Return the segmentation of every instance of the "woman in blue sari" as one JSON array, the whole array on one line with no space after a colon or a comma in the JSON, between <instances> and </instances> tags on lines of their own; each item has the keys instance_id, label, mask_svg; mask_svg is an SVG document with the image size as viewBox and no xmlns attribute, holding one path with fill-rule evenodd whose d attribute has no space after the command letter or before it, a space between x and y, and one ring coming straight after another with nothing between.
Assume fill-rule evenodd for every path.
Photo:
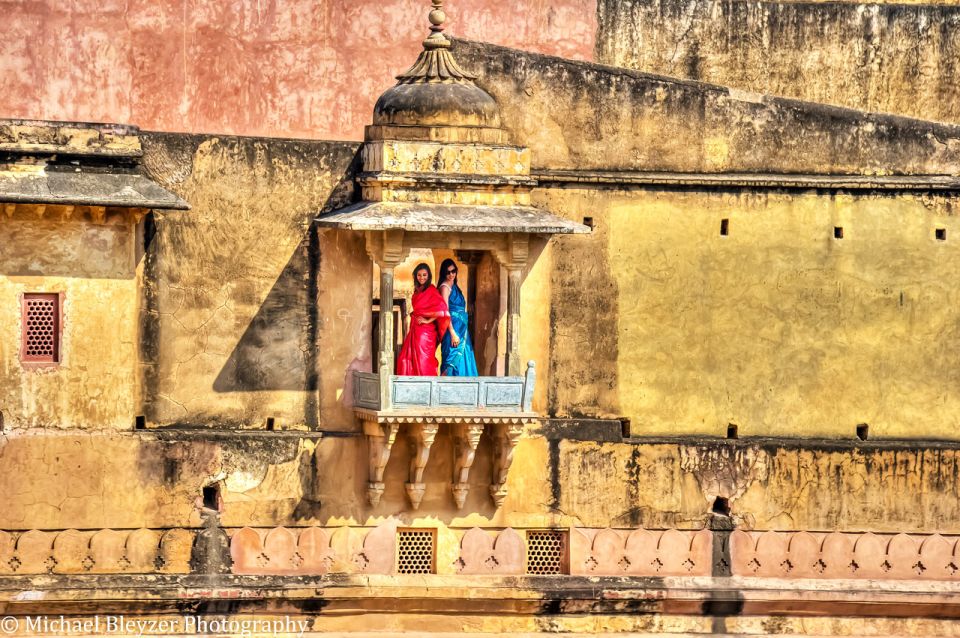
<instances>
[{"instance_id":1,"label":"woman in blue sari","mask_svg":"<svg viewBox=\"0 0 960 638\"><path fill-rule=\"evenodd\" d=\"M452 259L447 259L442 262L439 274L440 284L438 288L449 309L451 320L450 327L443 336L441 343L441 376L478 376L474 352L471 344L465 298L457 283L458 267Z\"/></svg>"}]
</instances>

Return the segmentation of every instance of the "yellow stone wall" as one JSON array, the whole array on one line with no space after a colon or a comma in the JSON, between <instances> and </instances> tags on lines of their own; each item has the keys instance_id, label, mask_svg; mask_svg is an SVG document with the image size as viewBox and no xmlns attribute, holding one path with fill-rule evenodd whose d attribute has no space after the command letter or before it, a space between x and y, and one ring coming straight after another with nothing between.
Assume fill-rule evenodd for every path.
<instances>
[{"instance_id":1,"label":"yellow stone wall","mask_svg":"<svg viewBox=\"0 0 960 638\"><path fill-rule=\"evenodd\" d=\"M0 437L0 488L5 496L0 513L0 530L120 529L194 527L201 524L198 506L203 486L218 485L224 502L220 519L223 527L375 526L393 516L403 525L432 526L462 531L475 526L491 528L594 527L702 530L717 496L729 499L732 518L738 529L960 534L960 492L952 476L960 460L958 449L909 444L779 441L583 441L555 436L577 434L561 430L529 429L516 447L503 507L495 508L489 494L493 448L488 436L482 437L469 482L470 490L463 510L456 509L451 492L453 445L445 427L436 438L424 475L426 494L418 512L411 509L404 490L411 454L402 431L385 472L386 490L378 507L368 506L365 493L367 445L361 437L298 438L272 434L218 439L147 432L124 434L104 432Z\"/></svg>"},{"instance_id":2,"label":"yellow stone wall","mask_svg":"<svg viewBox=\"0 0 960 638\"><path fill-rule=\"evenodd\" d=\"M0 369L0 405L5 429L46 428L132 429L135 423L137 389L137 268L135 250L135 227L133 221L114 218L108 224L95 224L80 219L63 221L40 219L31 214L18 213L13 216L0 218ZM20 359L22 294L35 292L62 293L62 322L61 363L53 366L22 365Z\"/></svg>"},{"instance_id":3,"label":"yellow stone wall","mask_svg":"<svg viewBox=\"0 0 960 638\"><path fill-rule=\"evenodd\" d=\"M955 199L928 195L822 194L811 192L772 192L741 195L695 191L637 191L538 190L538 204L570 215L589 210L597 228L592 236L559 239L553 248L554 311L551 388L555 393L551 408L557 415L618 416L630 419L632 435L697 434L724 436L729 423L738 424L740 436L853 437L857 424L869 424L871 437L957 439L960 397L957 393L958 301L954 283L960 276ZM729 220L729 236L720 235L721 219ZM945 242L934 238L938 227L947 232ZM843 227L843 239L834 239L834 227Z\"/></svg>"},{"instance_id":4,"label":"yellow stone wall","mask_svg":"<svg viewBox=\"0 0 960 638\"><path fill-rule=\"evenodd\" d=\"M881 2L766 1L760 2L701 0L692 3L669 0L598 0L596 61L645 72L712 83L764 94L779 95L859 109L953 123L960 121L957 90L960 7L956 0Z\"/></svg>"},{"instance_id":5,"label":"yellow stone wall","mask_svg":"<svg viewBox=\"0 0 960 638\"><path fill-rule=\"evenodd\" d=\"M224 526L372 525L393 515L412 525L438 524L457 531L468 527L609 526L702 528L714 497L726 497L743 528L958 532L942 522L957 519L951 476L955 450L875 449L865 452L819 443L788 445L586 442L546 437L531 428L515 450L505 505L497 510L489 497L493 446L486 435L478 447L466 507L456 510L450 491L454 446L442 428L425 471L426 495L420 512L411 512L404 491L411 453L402 433L386 468L386 493L377 509L365 505L367 451L348 401L352 369L369 369L372 266L359 233L325 231L310 235L302 222L331 198L349 146L172 137L147 144L147 160L155 177L192 201L197 212L156 214L156 231L144 261L139 262L133 225L13 218L0 221L4 268L0 291L11 300L25 290L62 290L66 295L65 362L58 371L24 374L17 361L19 308L9 303L2 312L3 409L7 429L41 426L129 429L137 412L137 356L143 357L143 401L153 410L149 424L263 428L265 418L276 415L279 431L247 438L149 433L2 437L0 492L7 495L0 529L157 528L199 524L195 501L207 484L222 487ZM724 434L732 422L743 436L852 439L857 424L868 423L872 438L954 438L956 321L953 282L957 280L955 202L949 196L771 190L749 194L669 188L618 190L593 188L535 189L534 204L571 219L593 218L595 233L534 242L523 286L521 355L537 362L538 383L534 406L546 416L628 418L633 436ZM224 379L286 380L287 386L224 387ZM340 432L319 441L282 430L309 428ZM321 177L306 192L290 188L307 174ZM223 369L232 360L247 377L223 377ZM318 361L302 358L315 337ZM137 293L138 267L149 284ZM720 220L729 220L729 236L720 237Z\"/></svg>"},{"instance_id":6,"label":"yellow stone wall","mask_svg":"<svg viewBox=\"0 0 960 638\"><path fill-rule=\"evenodd\" d=\"M358 235L312 232L309 222L324 209L341 206L352 191L352 181L344 179L359 145L346 143L153 134L144 136L144 164L151 177L192 204L190 212L157 215L156 235L147 256L144 356L146 360L144 408L149 426L180 425L263 429L270 418L278 429L356 429L355 423L342 402L349 368L369 359L370 264Z\"/></svg>"}]
</instances>

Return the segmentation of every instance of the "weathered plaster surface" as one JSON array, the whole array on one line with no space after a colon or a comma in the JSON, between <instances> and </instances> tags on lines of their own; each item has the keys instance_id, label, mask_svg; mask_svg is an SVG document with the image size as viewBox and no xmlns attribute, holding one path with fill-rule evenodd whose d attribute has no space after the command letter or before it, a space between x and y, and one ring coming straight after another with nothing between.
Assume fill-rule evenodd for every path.
<instances>
[{"instance_id":1,"label":"weathered plaster surface","mask_svg":"<svg viewBox=\"0 0 960 638\"><path fill-rule=\"evenodd\" d=\"M920 3L794 2L745 2L738 0L704 0L690 3L677 0L599 0L598 9L597 61L654 73L715 83L761 93L774 94L874 111L896 113L925 119L960 122L960 9L955 2Z\"/></svg>"},{"instance_id":2,"label":"weathered plaster surface","mask_svg":"<svg viewBox=\"0 0 960 638\"><path fill-rule=\"evenodd\" d=\"M613 527L678 528L696 529L704 524L717 496L729 499L732 519L742 529L781 530L957 533L957 522L957 450L912 444L896 445L868 444L859 448L849 443L724 442L720 441L687 441L624 444L563 441L550 443L557 447L558 479L554 507L584 526L603 524ZM595 498L596 490L605 496L601 499ZM577 486L592 485L591 491Z\"/></svg>"},{"instance_id":3,"label":"weathered plaster surface","mask_svg":"<svg viewBox=\"0 0 960 638\"><path fill-rule=\"evenodd\" d=\"M0 296L5 300L0 306L0 411L5 428L132 428L135 411L137 285L133 245L135 232L132 222L119 220L108 224L95 224L84 221L49 221L18 215L0 220ZM55 366L23 365L20 360L22 293L62 293L62 321L61 362Z\"/></svg>"},{"instance_id":4,"label":"weathered plaster surface","mask_svg":"<svg viewBox=\"0 0 960 638\"><path fill-rule=\"evenodd\" d=\"M264 434L214 439L151 433L133 436L112 434L6 435L0 437L0 484L6 500L0 515L0 530L198 527L200 521L198 506L202 486L219 485L222 502L220 521L224 527L375 526L392 516L402 525L499 528L594 527L699 530L709 523L717 496L728 499L732 521L739 529L960 534L957 483L958 453L956 446L888 443L685 440L601 442L546 438L532 431L520 441L508 479L508 495L501 509L494 508L488 490L491 482L492 444L482 437L470 479L470 489L464 509L457 510L450 490L453 459L452 440L444 427L435 441L424 475L426 494L418 512L410 510L404 489L412 453L402 432L385 472L386 490L380 505L370 508L364 496L366 445L360 437L326 437L320 440Z\"/></svg>"},{"instance_id":5,"label":"weathered plaster surface","mask_svg":"<svg viewBox=\"0 0 960 638\"><path fill-rule=\"evenodd\" d=\"M453 50L464 67L480 76L478 83L497 100L505 127L509 129L514 143L529 146L535 169L626 170L716 172L899 175L960 173L960 127L751 94L696 82L670 79L617 68L563 60L480 43L457 41Z\"/></svg>"},{"instance_id":6,"label":"weathered plaster surface","mask_svg":"<svg viewBox=\"0 0 960 638\"><path fill-rule=\"evenodd\" d=\"M156 214L154 235L147 253L143 315L141 322L145 383L144 410L150 424L230 425L263 429L267 418L275 418L276 428L352 428L352 420L344 424L342 411L324 423L317 401L317 386L322 385L321 399L328 407L337 403L350 361L363 355L366 316L353 306L370 304L367 287L359 293L347 282L365 283L351 269L351 256L362 253L356 242L345 237L320 239L308 229L311 219L326 206L336 207L352 195L352 183L344 181L358 148L353 144L154 134L144 137L145 165L152 178L192 203L190 214ZM320 270L335 280L317 281ZM331 343L342 343L328 351L322 348Z\"/></svg>"},{"instance_id":7,"label":"weathered plaster surface","mask_svg":"<svg viewBox=\"0 0 960 638\"><path fill-rule=\"evenodd\" d=\"M150 435L112 435L104 433L37 435L14 433L0 436L0 485L7 496L0 517L0 529L119 529L191 527L201 524L198 505L203 486L220 484L225 505L224 523L229 525L260 524L309 518L316 500L314 468L311 461L315 442L298 439L167 440Z\"/></svg>"},{"instance_id":8,"label":"weathered plaster surface","mask_svg":"<svg viewBox=\"0 0 960 638\"><path fill-rule=\"evenodd\" d=\"M540 204L553 210L590 212L597 231L590 237L557 239L554 246L550 411L558 415L627 417L633 434L725 434L728 424L738 424L740 435L851 437L859 424L868 424L873 437L956 438L960 400L956 365L951 353L958 348L954 249L956 202L952 197L862 194L768 193L742 194L673 190L614 191L543 189L535 193ZM728 219L728 236L720 236L721 219ZM936 240L935 229L945 229L947 241ZM837 226L843 228L843 239L833 237Z\"/></svg>"},{"instance_id":9,"label":"weathered plaster surface","mask_svg":"<svg viewBox=\"0 0 960 638\"><path fill-rule=\"evenodd\" d=\"M42 2L18 0L4 3L5 36L0 46L0 112L3 116L72 120L133 122L146 129L332 139L361 139L363 126L368 124L375 99L413 62L429 27L426 18L429 5L417 0L364 1L266 0L129 0ZM592 58L597 12L593 0L534 0L506 3L467 0L447 6L450 31L469 37L580 59Z\"/></svg>"}]
</instances>

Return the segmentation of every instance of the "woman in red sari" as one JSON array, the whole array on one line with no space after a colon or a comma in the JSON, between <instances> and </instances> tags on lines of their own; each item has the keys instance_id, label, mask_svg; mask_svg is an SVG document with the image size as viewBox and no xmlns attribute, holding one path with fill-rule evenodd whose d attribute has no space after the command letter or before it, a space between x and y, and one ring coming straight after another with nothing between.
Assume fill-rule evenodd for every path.
<instances>
[{"instance_id":1,"label":"woman in red sari","mask_svg":"<svg viewBox=\"0 0 960 638\"><path fill-rule=\"evenodd\" d=\"M438 376L439 363L436 356L438 343L450 325L450 313L439 291L431 283L432 277L429 265L420 262L413 271L415 290L412 299L412 307L410 329L406 336L396 362L396 374L418 376Z\"/></svg>"}]
</instances>

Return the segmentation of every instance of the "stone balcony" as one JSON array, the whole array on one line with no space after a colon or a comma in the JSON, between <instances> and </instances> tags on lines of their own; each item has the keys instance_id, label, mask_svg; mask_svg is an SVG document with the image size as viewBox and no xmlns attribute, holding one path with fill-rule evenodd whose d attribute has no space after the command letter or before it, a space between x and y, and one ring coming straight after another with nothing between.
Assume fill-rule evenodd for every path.
<instances>
[{"instance_id":1,"label":"stone balcony","mask_svg":"<svg viewBox=\"0 0 960 638\"><path fill-rule=\"evenodd\" d=\"M489 377L432 377L389 375L355 371L353 389L354 410L361 421L369 446L368 502L374 507L378 504L385 488L383 476L391 451L402 425L415 450L406 491L413 509L418 509L424 494L423 474L435 438L441 427L448 428L455 444L453 495L458 508L463 507L468 491L468 478L480 438L486 430L494 442L494 465L490 493L496 505L501 506L505 497L507 473L512 462L513 450L526 424L534 422L538 416L531 410L535 382L535 363L530 361L524 376Z\"/></svg>"},{"instance_id":2,"label":"stone balcony","mask_svg":"<svg viewBox=\"0 0 960 638\"><path fill-rule=\"evenodd\" d=\"M535 381L535 363L530 361L525 376L489 377L433 377L388 375L381 387L381 374L354 371L353 399L355 408L380 413L400 413L413 412L420 415L425 411L436 412L438 416L463 416L475 414L479 416L522 415L531 415L533 393Z\"/></svg>"}]
</instances>

